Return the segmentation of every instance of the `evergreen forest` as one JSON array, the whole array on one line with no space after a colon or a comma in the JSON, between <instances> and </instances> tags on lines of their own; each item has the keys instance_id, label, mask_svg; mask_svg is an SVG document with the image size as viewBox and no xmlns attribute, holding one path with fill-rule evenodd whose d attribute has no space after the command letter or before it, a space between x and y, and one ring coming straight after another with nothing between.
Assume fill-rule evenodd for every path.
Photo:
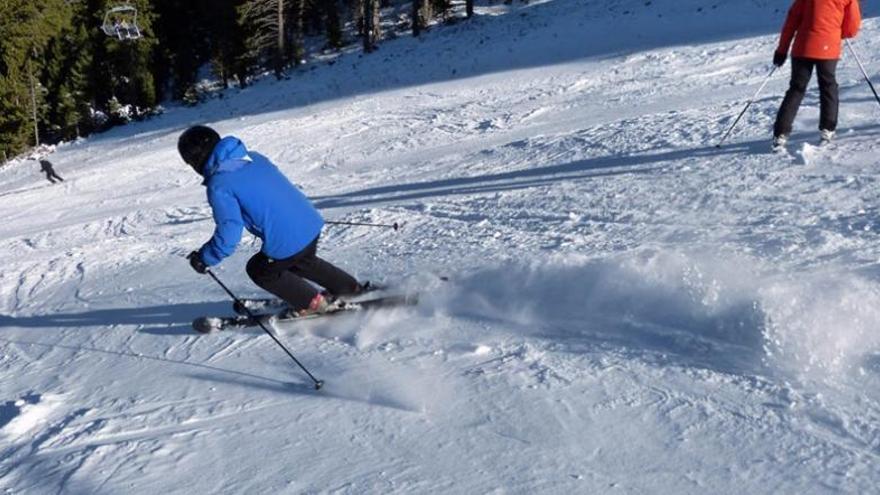
<instances>
[{"instance_id":1,"label":"evergreen forest","mask_svg":"<svg viewBox=\"0 0 880 495\"><path fill-rule=\"evenodd\" d=\"M473 15L473 0L11 0L0 0L0 160L4 161L37 145L69 140L161 113L161 102L174 101L197 105L207 91L246 86L259 76L287 78L290 69L303 63L316 53L332 53L353 45L369 54L386 38L408 33L417 36L434 23L450 22ZM208 88L202 81L212 81Z\"/></svg>"}]
</instances>

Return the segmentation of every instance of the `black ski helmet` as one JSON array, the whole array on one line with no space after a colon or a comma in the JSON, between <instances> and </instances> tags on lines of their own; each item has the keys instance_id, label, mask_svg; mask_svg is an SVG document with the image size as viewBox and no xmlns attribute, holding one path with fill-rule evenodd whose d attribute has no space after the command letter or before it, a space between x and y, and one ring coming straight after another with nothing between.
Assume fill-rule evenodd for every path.
<instances>
[{"instance_id":1,"label":"black ski helmet","mask_svg":"<svg viewBox=\"0 0 880 495\"><path fill-rule=\"evenodd\" d=\"M178 150L183 160L192 167L197 173L202 174L204 166L220 139L219 135L216 131L209 127L201 125L196 125L188 129L179 137L178 144Z\"/></svg>"}]
</instances>

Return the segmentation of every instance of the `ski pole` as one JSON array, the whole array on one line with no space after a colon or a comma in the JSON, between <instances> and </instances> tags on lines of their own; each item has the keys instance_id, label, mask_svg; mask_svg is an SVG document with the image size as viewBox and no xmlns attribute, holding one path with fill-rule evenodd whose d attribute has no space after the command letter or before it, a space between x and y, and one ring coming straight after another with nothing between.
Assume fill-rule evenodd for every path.
<instances>
[{"instance_id":1,"label":"ski pole","mask_svg":"<svg viewBox=\"0 0 880 495\"><path fill-rule=\"evenodd\" d=\"M392 224L385 224L369 223L355 222L333 221L325 221L326 224L333 225L339 225L362 226L374 227L387 228L391 228L397 232L401 226L396 222Z\"/></svg>"},{"instance_id":2,"label":"ski pole","mask_svg":"<svg viewBox=\"0 0 880 495\"><path fill-rule=\"evenodd\" d=\"M873 93L879 104L880 102L880 96L877 92L864 67L858 55L855 51L849 39L845 39L845 43L857 62L860 69L863 74L865 79Z\"/></svg>"},{"instance_id":3,"label":"ski pole","mask_svg":"<svg viewBox=\"0 0 880 495\"><path fill-rule=\"evenodd\" d=\"M272 338L288 355L313 381L316 390L320 390L323 386L324 382L315 378L309 371L287 348L278 338L263 325L262 321L253 314L235 295L210 269L206 271L224 290L238 305L245 309L249 317L256 321L262 330Z\"/></svg>"},{"instance_id":4,"label":"ski pole","mask_svg":"<svg viewBox=\"0 0 880 495\"><path fill-rule=\"evenodd\" d=\"M753 103L769 81L779 66L774 65L772 69L754 95L748 102L745 107L731 126L716 146L719 149L749 108Z\"/></svg>"}]
</instances>

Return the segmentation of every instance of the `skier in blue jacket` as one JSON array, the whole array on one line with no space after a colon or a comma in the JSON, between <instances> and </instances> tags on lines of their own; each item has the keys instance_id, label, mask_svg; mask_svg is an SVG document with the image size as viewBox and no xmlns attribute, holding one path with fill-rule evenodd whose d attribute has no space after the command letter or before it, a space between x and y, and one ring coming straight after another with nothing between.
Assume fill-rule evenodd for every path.
<instances>
[{"instance_id":1,"label":"skier in blue jacket","mask_svg":"<svg viewBox=\"0 0 880 495\"><path fill-rule=\"evenodd\" d=\"M278 168L265 156L248 150L240 140L231 136L221 138L217 132L207 126L193 126L179 137L178 150L183 160L203 177L216 228L211 239L198 250L188 256L191 266L198 272L204 274L208 267L216 265L234 252L245 229L262 240L262 249L247 262L247 273L258 286L286 301L291 311L299 316L334 309L336 296L358 293L363 289L353 276L315 255L324 220L304 194L288 180ZM319 291L309 280L325 288L326 292Z\"/></svg>"}]
</instances>

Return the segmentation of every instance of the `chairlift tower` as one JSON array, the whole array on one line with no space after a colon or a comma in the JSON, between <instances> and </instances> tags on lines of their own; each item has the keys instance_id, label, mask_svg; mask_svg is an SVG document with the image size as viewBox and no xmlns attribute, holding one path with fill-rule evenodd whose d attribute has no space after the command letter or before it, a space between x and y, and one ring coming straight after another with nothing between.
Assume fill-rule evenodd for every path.
<instances>
[{"instance_id":1,"label":"chairlift tower","mask_svg":"<svg viewBox=\"0 0 880 495\"><path fill-rule=\"evenodd\" d=\"M117 6L108 10L105 14L101 28L104 33L108 36L116 38L121 41L134 40L140 39L142 36L137 20L137 9L133 6L125 4Z\"/></svg>"}]
</instances>

